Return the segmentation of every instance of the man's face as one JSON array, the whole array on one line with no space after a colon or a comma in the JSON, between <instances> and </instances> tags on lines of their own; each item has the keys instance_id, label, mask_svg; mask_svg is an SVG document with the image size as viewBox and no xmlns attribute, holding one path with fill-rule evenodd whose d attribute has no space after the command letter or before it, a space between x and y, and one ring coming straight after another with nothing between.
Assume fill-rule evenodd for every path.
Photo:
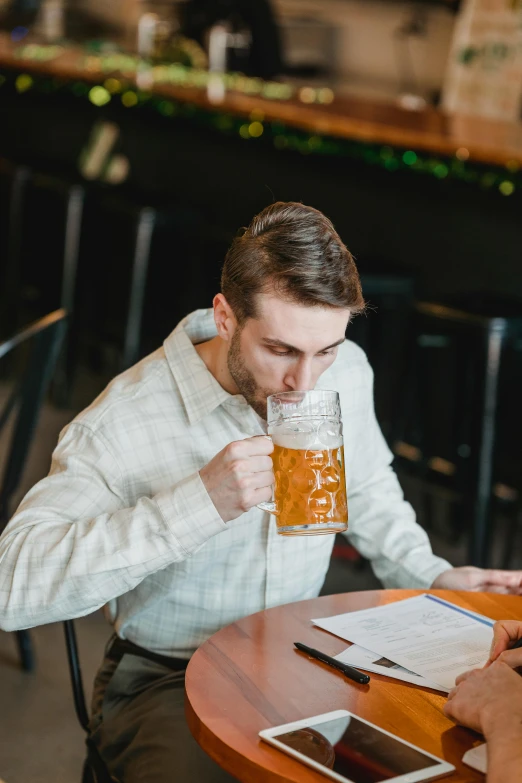
<instances>
[{"instance_id":1,"label":"man's face","mask_svg":"<svg viewBox=\"0 0 522 783\"><path fill-rule=\"evenodd\" d=\"M273 393L296 390L312 390L320 376L335 360L339 343L343 343L350 313L347 309L323 307L311 307L285 301L273 294L258 294L258 317L248 319L241 327L237 327L232 337L228 354L228 369L240 392L251 406L262 418L266 419L266 398Z\"/></svg>"}]
</instances>

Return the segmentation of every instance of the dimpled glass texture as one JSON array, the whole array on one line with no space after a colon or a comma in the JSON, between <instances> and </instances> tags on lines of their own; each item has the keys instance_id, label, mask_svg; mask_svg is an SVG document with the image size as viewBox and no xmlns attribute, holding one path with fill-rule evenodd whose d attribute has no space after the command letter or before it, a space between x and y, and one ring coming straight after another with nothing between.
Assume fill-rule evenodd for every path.
<instances>
[{"instance_id":1,"label":"dimpled glass texture","mask_svg":"<svg viewBox=\"0 0 522 783\"><path fill-rule=\"evenodd\" d=\"M269 397L269 432L274 443L273 462L275 478L274 502L278 532L285 535L331 533L346 531L348 521L342 429L338 393L320 391L292 393L287 394L288 404L278 400L271 406ZM297 395L307 395L301 401ZM282 394L275 397L286 397Z\"/></svg>"}]
</instances>

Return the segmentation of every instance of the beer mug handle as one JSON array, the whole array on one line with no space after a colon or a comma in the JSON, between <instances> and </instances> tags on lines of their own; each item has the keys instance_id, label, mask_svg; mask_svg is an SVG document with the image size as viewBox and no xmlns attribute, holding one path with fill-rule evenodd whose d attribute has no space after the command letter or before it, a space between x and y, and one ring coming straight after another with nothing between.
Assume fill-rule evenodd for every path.
<instances>
[{"instance_id":1,"label":"beer mug handle","mask_svg":"<svg viewBox=\"0 0 522 783\"><path fill-rule=\"evenodd\" d=\"M262 502L258 504L257 505L258 508L264 511L266 511L272 514L277 515L276 505L274 501L269 501L267 502Z\"/></svg>"}]
</instances>

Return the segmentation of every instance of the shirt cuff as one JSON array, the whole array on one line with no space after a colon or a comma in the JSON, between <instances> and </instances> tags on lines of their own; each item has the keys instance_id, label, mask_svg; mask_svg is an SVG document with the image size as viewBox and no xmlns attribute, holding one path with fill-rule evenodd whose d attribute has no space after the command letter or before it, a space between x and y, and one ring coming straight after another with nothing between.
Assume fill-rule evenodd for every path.
<instances>
[{"instance_id":1,"label":"shirt cuff","mask_svg":"<svg viewBox=\"0 0 522 783\"><path fill-rule=\"evenodd\" d=\"M188 555L193 553L208 540L215 535L226 530L227 528L208 494L199 474L195 473L179 482L174 488L156 495L154 499L164 519L181 547Z\"/></svg>"},{"instance_id":2,"label":"shirt cuff","mask_svg":"<svg viewBox=\"0 0 522 783\"><path fill-rule=\"evenodd\" d=\"M429 589L437 577L443 572L453 568L449 562L436 556L432 556L429 562L422 566L422 570L417 567L415 571L411 570L406 566L404 569L400 579L400 587L406 589Z\"/></svg>"}]
</instances>

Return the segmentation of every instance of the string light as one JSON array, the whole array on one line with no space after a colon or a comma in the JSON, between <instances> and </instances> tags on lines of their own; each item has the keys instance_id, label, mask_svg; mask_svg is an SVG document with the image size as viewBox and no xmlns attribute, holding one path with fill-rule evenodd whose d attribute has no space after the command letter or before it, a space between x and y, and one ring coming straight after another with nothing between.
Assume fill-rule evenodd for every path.
<instances>
[{"instance_id":1,"label":"string light","mask_svg":"<svg viewBox=\"0 0 522 783\"><path fill-rule=\"evenodd\" d=\"M63 47L58 45L50 45L29 44L16 48L15 56L21 59L41 61L51 61L59 56L63 51Z\"/></svg>"},{"instance_id":2,"label":"string light","mask_svg":"<svg viewBox=\"0 0 522 783\"><path fill-rule=\"evenodd\" d=\"M495 174L491 172L487 172L482 176L481 180L481 184L483 188L491 188L495 183L496 179Z\"/></svg>"},{"instance_id":3,"label":"string light","mask_svg":"<svg viewBox=\"0 0 522 783\"><path fill-rule=\"evenodd\" d=\"M138 96L134 91L128 90L122 94L121 99L122 104L126 107L129 108L136 106L138 103Z\"/></svg>"},{"instance_id":4,"label":"string light","mask_svg":"<svg viewBox=\"0 0 522 783\"><path fill-rule=\"evenodd\" d=\"M24 92L31 88L33 84L33 78L29 74L21 74L16 78L15 83L16 90L20 93Z\"/></svg>"},{"instance_id":5,"label":"string light","mask_svg":"<svg viewBox=\"0 0 522 783\"><path fill-rule=\"evenodd\" d=\"M122 91L122 86L121 82L117 79L111 77L111 78L106 79L104 83L104 87L112 94L118 93Z\"/></svg>"},{"instance_id":6,"label":"string light","mask_svg":"<svg viewBox=\"0 0 522 783\"><path fill-rule=\"evenodd\" d=\"M306 104L313 103L315 99L316 93L314 89L310 87L302 87L299 91L298 96L301 101Z\"/></svg>"},{"instance_id":7,"label":"string light","mask_svg":"<svg viewBox=\"0 0 522 783\"><path fill-rule=\"evenodd\" d=\"M263 134L264 130L263 126L261 122L256 121L251 123L248 127L248 131L250 136L254 138L258 138Z\"/></svg>"},{"instance_id":8,"label":"string light","mask_svg":"<svg viewBox=\"0 0 522 783\"><path fill-rule=\"evenodd\" d=\"M437 163L433 169L433 173L437 178L442 179L447 177L449 172L448 166L443 163Z\"/></svg>"},{"instance_id":9,"label":"string light","mask_svg":"<svg viewBox=\"0 0 522 783\"><path fill-rule=\"evenodd\" d=\"M389 171L396 171L399 167L399 162L396 158L391 156L386 156L384 164L385 168Z\"/></svg>"},{"instance_id":10,"label":"string light","mask_svg":"<svg viewBox=\"0 0 522 783\"><path fill-rule=\"evenodd\" d=\"M173 116L176 112L176 107L171 101L163 100L158 104L158 110L165 116Z\"/></svg>"},{"instance_id":11,"label":"string light","mask_svg":"<svg viewBox=\"0 0 522 783\"><path fill-rule=\"evenodd\" d=\"M95 85L97 86L92 87L88 94L89 99L95 106L100 107L106 104L111 100L111 96L107 89L99 85Z\"/></svg>"},{"instance_id":12,"label":"string light","mask_svg":"<svg viewBox=\"0 0 522 783\"><path fill-rule=\"evenodd\" d=\"M139 78L140 84L146 84L150 88L156 85L165 84L206 89L211 75L206 69L202 68L203 60L193 57L194 67L190 67L177 63L164 63L155 65L140 57L121 52L111 52L107 54L101 53L78 54L78 66L82 69L103 74L121 73L125 78L135 80ZM307 86L297 92L292 86L284 83L267 81L237 73L227 73L222 76L226 90L241 92L247 95L259 95L271 100L288 100L296 97L306 103L331 103L335 97L333 91L328 87L316 89ZM25 60L42 61L51 61L59 57L64 51L64 47L56 45L28 44L17 48L14 53L15 57ZM183 39L185 49L188 39ZM196 53L189 47L191 54ZM118 91L108 88L110 92Z\"/></svg>"},{"instance_id":13,"label":"string light","mask_svg":"<svg viewBox=\"0 0 522 783\"><path fill-rule=\"evenodd\" d=\"M326 104L332 103L334 99L334 93L332 89L327 87L323 88L320 88L317 93L317 98L319 103Z\"/></svg>"},{"instance_id":14,"label":"string light","mask_svg":"<svg viewBox=\"0 0 522 783\"><path fill-rule=\"evenodd\" d=\"M515 188L514 184L511 181L505 180L500 183L499 187L499 191L505 196L509 196L514 192Z\"/></svg>"}]
</instances>

